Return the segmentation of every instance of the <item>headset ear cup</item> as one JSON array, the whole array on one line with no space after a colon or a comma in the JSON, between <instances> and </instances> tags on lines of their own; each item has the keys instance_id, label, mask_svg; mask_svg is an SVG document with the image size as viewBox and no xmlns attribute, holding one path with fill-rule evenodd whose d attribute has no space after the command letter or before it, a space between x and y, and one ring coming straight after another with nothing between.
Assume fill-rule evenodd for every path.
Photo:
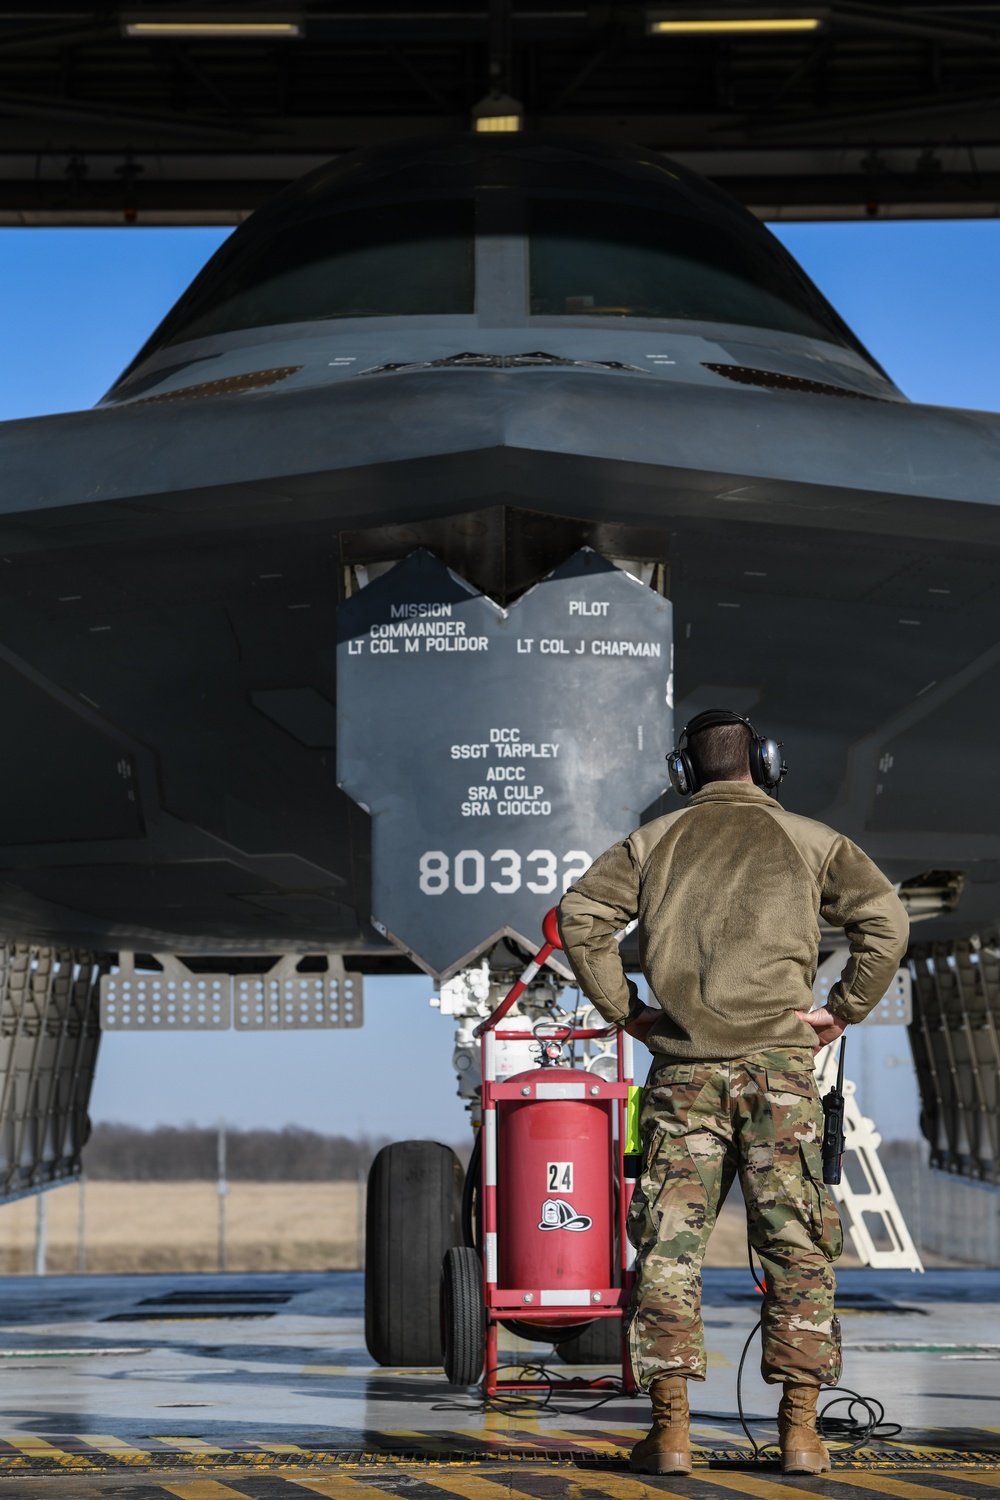
<instances>
[{"instance_id":1,"label":"headset ear cup","mask_svg":"<svg viewBox=\"0 0 1000 1500\"><path fill-rule=\"evenodd\" d=\"M782 759L780 745L772 739L768 738L761 742L761 761L764 778L764 785L775 788L779 785L782 779Z\"/></svg>"},{"instance_id":2,"label":"headset ear cup","mask_svg":"<svg viewBox=\"0 0 1000 1500\"><path fill-rule=\"evenodd\" d=\"M692 760L686 748L680 752L683 762L685 778L689 795L694 795L700 788L700 782Z\"/></svg>"},{"instance_id":3,"label":"headset ear cup","mask_svg":"<svg viewBox=\"0 0 1000 1500\"><path fill-rule=\"evenodd\" d=\"M752 780L755 785L762 787L765 783L764 760L763 754L764 742L760 737L753 735L749 747L749 766Z\"/></svg>"},{"instance_id":4,"label":"headset ear cup","mask_svg":"<svg viewBox=\"0 0 1000 1500\"><path fill-rule=\"evenodd\" d=\"M691 760L684 749L674 750L667 758L668 772L672 787L681 796L690 796L697 790L697 780Z\"/></svg>"},{"instance_id":5,"label":"headset ear cup","mask_svg":"<svg viewBox=\"0 0 1000 1500\"><path fill-rule=\"evenodd\" d=\"M776 741L755 736L750 745L750 766L752 779L755 784L769 790L775 789L782 781L782 760L780 746Z\"/></svg>"}]
</instances>

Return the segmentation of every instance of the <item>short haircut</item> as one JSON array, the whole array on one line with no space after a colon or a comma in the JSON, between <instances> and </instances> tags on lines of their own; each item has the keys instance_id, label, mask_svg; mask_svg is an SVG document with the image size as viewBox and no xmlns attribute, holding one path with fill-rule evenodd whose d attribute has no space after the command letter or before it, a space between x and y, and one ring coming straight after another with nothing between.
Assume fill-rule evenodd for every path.
<instances>
[{"instance_id":1,"label":"short haircut","mask_svg":"<svg viewBox=\"0 0 1000 1500\"><path fill-rule=\"evenodd\" d=\"M701 786L713 781L736 780L750 773L749 750L752 737L751 731L745 724L735 723L712 726L696 733L690 739L689 752Z\"/></svg>"}]
</instances>

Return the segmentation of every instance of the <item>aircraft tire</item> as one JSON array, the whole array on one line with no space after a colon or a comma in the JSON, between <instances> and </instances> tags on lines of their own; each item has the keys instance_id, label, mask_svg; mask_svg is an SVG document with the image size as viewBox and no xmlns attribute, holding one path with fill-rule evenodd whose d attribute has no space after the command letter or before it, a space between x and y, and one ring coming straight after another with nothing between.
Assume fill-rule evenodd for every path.
<instances>
[{"instance_id":1,"label":"aircraft tire","mask_svg":"<svg viewBox=\"0 0 1000 1500\"><path fill-rule=\"evenodd\" d=\"M562 1362L573 1365L597 1364L620 1365L622 1357L622 1325L618 1318L594 1319L576 1337L556 1345L556 1350Z\"/></svg>"},{"instance_id":2,"label":"aircraft tire","mask_svg":"<svg viewBox=\"0 0 1000 1500\"><path fill-rule=\"evenodd\" d=\"M405 1141L387 1145L376 1156L369 1171L366 1222L365 1331L367 1349L377 1364L393 1366L441 1367L441 1346L439 1292L440 1270L446 1250L462 1241L461 1206L463 1170L453 1150L433 1141Z\"/></svg>"},{"instance_id":3,"label":"aircraft tire","mask_svg":"<svg viewBox=\"0 0 1000 1500\"><path fill-rule=\"evenodd\" d=\"M483 1373L485 1346L485 1309L483 1293L483 1271L480 1257L474 1249L463 1245L450 1248L444 1256L441 1277L441 1320L445 1375L451 1385L467 1387L478 1383Z\"/></svg>"}]
</instances>

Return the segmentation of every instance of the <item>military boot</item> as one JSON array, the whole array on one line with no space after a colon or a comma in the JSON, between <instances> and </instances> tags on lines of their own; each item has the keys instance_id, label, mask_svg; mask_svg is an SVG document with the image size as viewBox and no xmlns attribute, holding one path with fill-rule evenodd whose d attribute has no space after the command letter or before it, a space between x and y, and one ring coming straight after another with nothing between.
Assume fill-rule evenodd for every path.
<instances>
[{"instance_id":1,"label":"military boot","mask_svg":"<svg viewBox=\"0 0 1000 1500\"><path fill-rule=\"evenodd\" d=\"M632 1472L659 1475L685 1475L691 1472L687 1379L683 1377L660 1377L652 1382L650 1389L653 1423L650 1433L633 1448L629 1465Z\"/></svg>"},{"instance_id":2,"label":"military boot","mask_svg":"<svg viewBox=\"0 0 1000 1500\"><path fill-rule=\"evenodd\" d=\"M815 1474L829 1470L831 1466L829 1454L817 1431L817 1400L820 1388L816 1385L786 1382L778 1413L778 1427L782 1469L784 1474Z\"/></svg>"}]
</instances>

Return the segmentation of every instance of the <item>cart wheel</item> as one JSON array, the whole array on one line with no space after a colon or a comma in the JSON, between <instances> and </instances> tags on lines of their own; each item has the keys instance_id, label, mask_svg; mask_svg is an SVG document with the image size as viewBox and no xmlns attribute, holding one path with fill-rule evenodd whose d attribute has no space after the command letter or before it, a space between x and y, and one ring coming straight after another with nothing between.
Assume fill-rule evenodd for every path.
<instances>
[{"instance_id":1,"label":"cart wheel","mask_svg":"<svg viewBox=\"0 0 1000 1500\"><path fill-rule=\"evenodd\" d=\"M563 1362L572 1365L620 1365L622 1357L622 1323L617 1317L593 1320L577 1337L557 1344L556 1349Z\"/></svg>"},{"instance_id":2,"label":"cart wheel","mask_svg":"<svg viewBox=\"0 0 1000 1500\"><path fill-rule=\"evenodd\" d=\"M477 1384L482 1375L485 1349L485 1316L482 1263L477 1252L468 1246L457 1246L448 1250L444 1257L441 1276L441 1318L445 1373L451 1385L465 1387Z\"/></svg>"},{"instance_id":3,"label":"cart wheel","mask_svg":"<svg viewBox=\"0 0 1000 1500\"><path fill-rule=\"evenodd\" d=\"M365 1338L370 1355L381 1365L441 1367L439 1294L440 1267L446 1249L461 1242L462 1167L451 1148L429 1141L410 1141L391 1144L377 1154L369 1172L366 1232L365 1301Z\"/></svg>"}]
</instances>

